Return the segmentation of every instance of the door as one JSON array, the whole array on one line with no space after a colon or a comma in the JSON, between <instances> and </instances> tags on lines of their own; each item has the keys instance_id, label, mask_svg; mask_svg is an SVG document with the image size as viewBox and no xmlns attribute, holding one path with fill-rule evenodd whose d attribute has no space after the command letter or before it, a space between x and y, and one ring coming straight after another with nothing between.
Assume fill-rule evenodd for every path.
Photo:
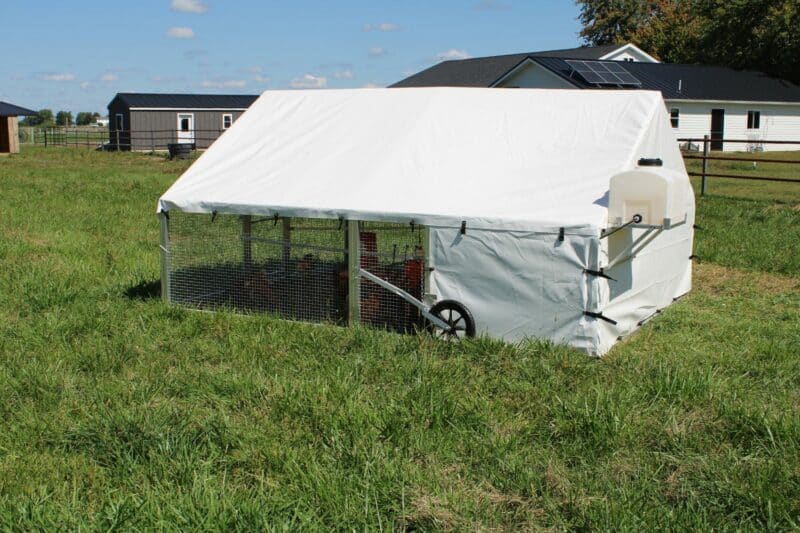
<instances>
[{"instance_id":1,"label":"door","mask_svg":"<svg viewBox=\"0 0 800 533\"><path fill-rule=\"evenodd\" d=\"M710 150L723 150L724 127L725 121L725 109L712 109L711 113Z\"/></svg>"},{"instance_id":2,"label":"door","mask_svg":"<svg viewBox=\"0 0 800 533\"><path fill-rule=\"evenodd\" d=\"M177 142L191 144L195 142L194 119L194 114L177 114Z\"/></svg>"}]
</instances>

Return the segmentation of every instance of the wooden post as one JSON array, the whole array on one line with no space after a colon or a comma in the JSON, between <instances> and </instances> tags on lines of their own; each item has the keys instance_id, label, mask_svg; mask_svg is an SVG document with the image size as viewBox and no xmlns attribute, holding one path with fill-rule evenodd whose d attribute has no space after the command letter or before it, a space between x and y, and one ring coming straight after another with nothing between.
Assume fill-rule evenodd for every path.
<instances>
[{"instance_id":1,"label":"wooden post","mask_svg":"<svg viewBox=\"0 0 800 533\"><path fill-rule=\"evenodd\" d=\"M361 305L360 286L360 238L359 225L358 221L353 220L347 222L347 251L348 273L348 320L350 325L355 325L360 323L360 309Z\"/></svg>"},{"instance_id":2,"label":"wooden post","mask_svg":"<svg viewBox=\"0 0 800 533\"><path fill-rule=\"evenodd\" d=\"M282 238L283 242L282 249L282 256L284 267L288 265L291 255L291 218L287 217L282 217Z\"/></svg>"},{"instance_id":3,"label":"wooden post","mask_svg":"<svg viewBox=\"0 0 800 533\"><path fill-rule=\"evenodd\" d=\"M707 188L708 159L709 155L710 147L710 138L709 134L704 136L703 159L702 167L701 190L701 196L705 196Z\"/></svg>"},{"instance_id":4,"label":"wooden post","mask_svg":"<svg viewBox=\"0 0 800 533\"><path fill-rule=\"evenodd\" d=\"M154 134L153 130L150 131L151 149L151 153L155 151Z\"/></svg>"},{"instance_id":5,"label":"wooden post","mask_svg":"<svg viewBox=\"0 0 800 533\"><path fill-rule=\"evenodd\" d=\"M48 145L47 134L47 128L45 128L44 131L44 146L46 149Z\"/></svg>"},{"instance_id":6,"label":"wooden post","mask_svg":"<svg viewBox=\"0 0 800 533\"><path fill-rule=\"evenodd\" d=\"M171 264L169 233L169 218L166 212L159 213L161 236L161 243L160 247L161 253L161 291L162 301L166 303L170 303L170 284Z\"/></svg>"},{"instance_id":7,"label":"wooden post","mask_svg":"<svg viewBox=\"0 0 800 533\"><path fill-rule=\"evenodd\" d=\"M252 217L249 215L242 215L242 229L243 251L243 260L245 267L245 269L249 271L252 267Z\"/></svg>"}]
</instances>

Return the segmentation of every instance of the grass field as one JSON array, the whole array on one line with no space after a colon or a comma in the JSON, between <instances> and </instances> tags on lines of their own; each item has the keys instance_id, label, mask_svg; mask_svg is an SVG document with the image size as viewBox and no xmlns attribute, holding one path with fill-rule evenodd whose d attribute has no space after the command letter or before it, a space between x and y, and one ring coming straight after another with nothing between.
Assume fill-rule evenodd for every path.
<instances>
[{"instance_id":1,"label":"grass field","mask_svg":"<svg viewBox=\"0 0 800 533\"><path fill-rule=\"evenodd\" d=\"M600 360L542 342L511 346L483 339L456 345L368 330L297 324L268 318L192 312L166 306L157 298L159 269L156 199L188 164L147 155L33 148L0 163L0 529L386 529L765 529L800 528L800 203L794 184L784 185L773 198L745 199L745 191L731 189L699 201L695 291Z\"/></svg>"}]
</instances>

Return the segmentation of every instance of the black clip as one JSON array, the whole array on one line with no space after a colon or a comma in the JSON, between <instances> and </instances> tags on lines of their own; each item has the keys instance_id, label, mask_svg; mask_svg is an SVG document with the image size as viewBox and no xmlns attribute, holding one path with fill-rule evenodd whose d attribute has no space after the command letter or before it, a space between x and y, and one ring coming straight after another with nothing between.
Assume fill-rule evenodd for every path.
<instances>
[{"instance_id":1,"label":"black clip","mask_svg":"<svg viewBox=\"0 0 800 533\"><path fill-rule=\"evenodd\" d=\"M598 271L597 271L589 269L585 269L582 271L586 274L600 277L616 282L617 280L604 273L604 271L602 268Z\"/></svg>"},{"instance_id":2,"label":"black clip","mask_svg":"<svg viewBox=\"0 0 800 533\"><path fill-rule=\"evenodd\" d=\"M565 239L565 229L564 227L560 227L559 229L558 240L559 242L563 242Z\"/></svg>"},{"instance_id":3,"label":"black clip","mask_svg":"<svg viewBox=\"0 0 800 533\"><path fill-rule=\"evenodd\" d=\"M694 230L697 230L702 231L703 229L702 227L696 224L694 224L693 227Z\"/></svg>"},{"instance_id":4,"label":"black clip","mask_svg":"<svg viewBox=\"0 0 800 533\"><path fill-rule=\"evenodd\" d=\"M597 313L588 311L584 311L584 315L587 316L605 321L613 325L617 325L619 323L618 322L612 319L605 316L601 313Z\"/></svg>"},{"instance_id":5,"label":"black clip","mask_svg":"<svg viewBox=\"0 0 800 533\"><path fill-rule=\"evenodd\" d=\"M689 260L694 260L701 261L701 260L700 256L694 254L689 256Z\"/></svg>"},{"instance_id":6,"label":"black clip","mask_svg":"<svg viewBox=\"0 0 800 533\"><path fill-rule=\"evenodd\" d=\"M169 219L169 212L165 210L162 210L161 213L168 221Z\"/></svg>"},{"instance_id":7,"label":"black clip","mask_svg":"<svg viewBox=\"0 0 800 533\"><path fill-rule=\"evenodd\" d=\"M464 219L461 224L460 233L461 235L465 235L466 233L466 222Z\"/></svg>"},{"instance_id":8,"label":"black clip","mask_svg":"<svg viewBox=\"0 0 800 533\"><path fill-rule=\"evenodd\" d=\"M274 222L274 224L272 225L276 226L280 218L278 213L277 213L273 216Z\"/></svg>"},{"instance_id":9,"label":"black clip","mask_svg":"<svg viewBox=\"0 0 800 533\"><path fill-rule=\"evenodd\" d=\"M211 222L213 223L215 220L217 216L218 213L215 209L213 212L212 210L212 215Z\"/></svg>"}]
</instances>

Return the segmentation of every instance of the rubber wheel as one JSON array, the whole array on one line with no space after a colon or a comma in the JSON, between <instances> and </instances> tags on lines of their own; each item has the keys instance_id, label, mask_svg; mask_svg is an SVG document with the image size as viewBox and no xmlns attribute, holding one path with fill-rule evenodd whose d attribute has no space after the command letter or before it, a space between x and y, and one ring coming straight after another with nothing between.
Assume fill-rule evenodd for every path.
<instances>
[{"instance_id":1,"label":"rubber wheel","mask_svg":"<svg viewBox=\"0 0 800 533\"><path fill-rule=\"evenodd\" d=\"M429 311L430 313L444 321L450 326L450 330L444 330L431 322L427 322L427 329L434 337L450 340L457 340L467 337L471 338L475 336L476 330L474 318L466 306L455 300L442 300L434 305Z\"/></svg>"}]
</instances>

